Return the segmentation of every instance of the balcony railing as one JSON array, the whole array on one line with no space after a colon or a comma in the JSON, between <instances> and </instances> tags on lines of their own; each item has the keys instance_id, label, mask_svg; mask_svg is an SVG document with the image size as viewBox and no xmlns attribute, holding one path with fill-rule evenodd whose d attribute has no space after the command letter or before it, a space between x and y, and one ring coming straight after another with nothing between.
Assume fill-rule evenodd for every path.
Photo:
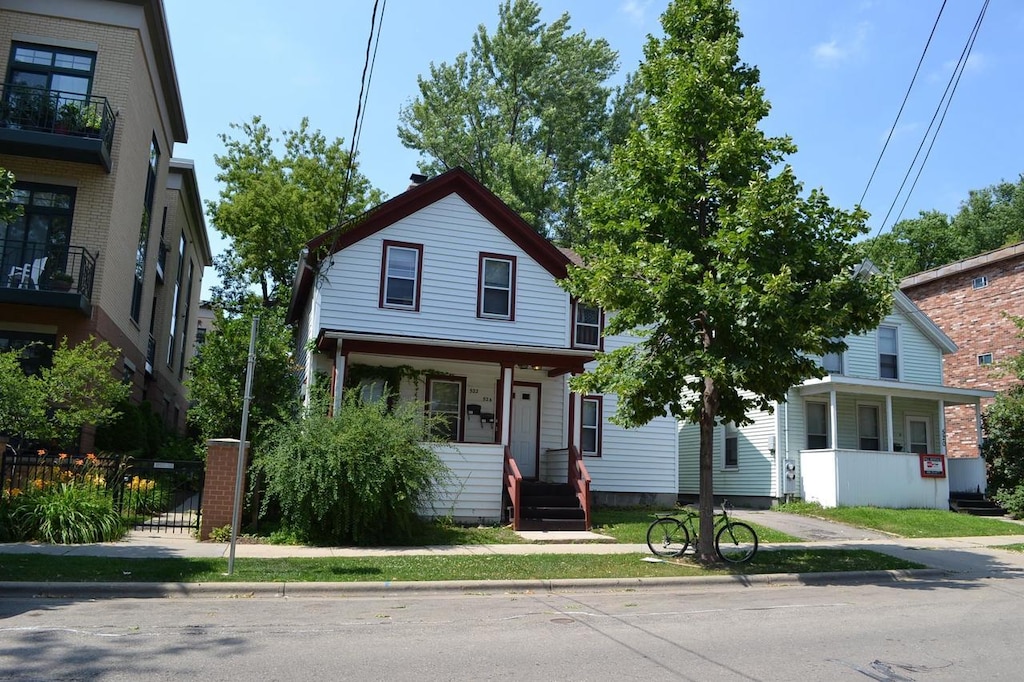
<instances>
[{"instance_id":1,"label":"balcony railing","mask_svg":"<svg viewBox=\"0 0 1024 682\"><path fill-rule=\"evenodd\" d=\"M145 369L147 375L152 376L154 372L156 352L156 340L151 333L148 338Z\"/></svg>"},{"instance_id":2,"label":"balcony railing","mask_svg":"<svg viewBox=\"0 0 1024 682\"><path fill-rule=\"evenodd\" d=\"M156 267L157 283L163 283L165 276L165 271L167 258L169 251L169 245L162 239L161 239L158 246L158 253Z\"/></svg>"},{"instance_id":3,"label":"balcony railing","mask_svg":"<svg viewBox=\"0 0 1024 682\"><path fill-rule=\"evenodd\" d=\"M55 307L79 308L86 312L91 303L97 256L80 246L59 247L16 239L0 240L0 301Z\"/></svg>"},{"instance_id":4,"label":"balcony railing","mask_svg":"<svg viewBox=\"0 0 1024 682\"><path fill-rule=\"evenodd\" d=\"M103 164L109 173L111 167L111 153L115 124L114 114L106 98L32 87L4 82L0 87L0 139L7 153L44 158Z\"/></svg>"}]
</instances>

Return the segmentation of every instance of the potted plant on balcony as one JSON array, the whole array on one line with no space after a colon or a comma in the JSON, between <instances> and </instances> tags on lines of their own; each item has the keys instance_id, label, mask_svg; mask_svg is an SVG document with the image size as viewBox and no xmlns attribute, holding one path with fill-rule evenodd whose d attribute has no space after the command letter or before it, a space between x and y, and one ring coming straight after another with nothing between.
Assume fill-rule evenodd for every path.
<instances>
[{"instance_id":1,"label":"potted plant on balcony","mask_svg":"<svg viewBox=\"0 0 1024 682\"><path fill-rule=\"evenodd\" d=\"M60 132L82 135L90 135L98 133L102 125L102 117L93 105L83 101L68 101L61 105L58 111L55 129Z\"/></svg>"},{"instance_id":2,"label":"potted plant on balcony","mask_svg":"<svg viewBox=\"0 0 1024 682\"><path fill-rule=\"evenodd\" d=\"M63 271L57 271L52 274L49 279L51 288L56 291L64 292L69 291L73 283L73 278L71 274Z\"/></svg>"}]
</instances>

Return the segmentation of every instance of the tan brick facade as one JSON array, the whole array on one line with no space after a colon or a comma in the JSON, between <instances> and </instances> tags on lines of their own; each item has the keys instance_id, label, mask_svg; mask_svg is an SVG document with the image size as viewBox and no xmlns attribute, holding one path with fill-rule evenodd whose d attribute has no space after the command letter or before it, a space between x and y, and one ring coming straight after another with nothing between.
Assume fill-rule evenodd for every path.
<instances>
[{"instance_id":1,"label":"tan brick facade","mask_svg":"<svg viewBox=\"0 0 1024 682\"><path fill-rule=\"evenodd\" d=\"M29 303L0 303L0 331L52 333L76 343L92 334L121 349L124 358L116 373L134 367L132 399L150 401L167 426L183 431L187 401L182 383L183 369L179 362L182 344L191 353L203 268L212 262L193 166L172 159L174 143L188 141L161 0L32 0L0 0L0 72L7 81L12 42L78 50L95 54L90 95L106 98L116 117L109 174L102 165L7 153L0 146L0 166L14 172L17 181L75 189L70 245L97 256L89 317L73 310L36 306ZM137 252L144 209L151 143L154 139L160 152L138 318L133 320L132 301ZM179 237L186 235L186 259L194 264L193 300L185 300L185 285L175 288ZM171 367L166 360L177 291L179 312L193 311L187 325L181 316L175 325L175 354ZM162 278L156 273L161 237L169 248ZM151 334L157 345L151 372L146 373L146 357Z\"/></svg>"},{"instance_id":2,"label":"tan brick facade","mask_svg":"<svg viewBox=\"0 0 1024 682\"><path fill-rule=\"evenodd\" d=\"M1006 315L1024 316L1024 242L909 277L901 282L901 289L959 346L959 352L945 357L943 367L944 383L954 387L1002 391L1017 380L998 371L1000 363L1024 351L1024 342L1017 335L1017 328ZM966 406L946 408L946 437L948 454L952 457L976 456L978 452L974 409ZM992 365L983 365L979 357L991 355ZM991 404L992 400L983 400L982 407Z\"/></svg>"}]
</instances>

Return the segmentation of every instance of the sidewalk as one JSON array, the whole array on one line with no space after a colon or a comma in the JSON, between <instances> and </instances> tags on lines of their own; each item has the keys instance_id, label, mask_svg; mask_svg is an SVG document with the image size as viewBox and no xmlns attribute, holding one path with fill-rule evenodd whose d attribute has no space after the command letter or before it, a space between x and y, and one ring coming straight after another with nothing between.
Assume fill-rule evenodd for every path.
<instances>
[{"instance_id":1,"label":"sidewalk","mask_svg":"<svg viewBox=\"0 0 1024 682\"><path fill-rule=\"evenodd\" d=\"M813 548L820 549L863 549L875 551L924 565L931 570L900 572L886 571L815 576L717 576L710 578L544 581L462 581L413 585L358 583L311 584L304 587L289 583L288 590L292 594L378 592L383 589L424 590L451 589L546 589L585 585L595 588L661 584L707 583L764 584L831 584L844 581L899 580L910 577L943 579L1024 578L1024 554L993 547L1024 542L1024 525L1020 535L976 537L909 539L817 519L771 511L736 511L736 518L749 520L806 540L801 542L762 545L760 550ZM236 544L235 558L424 556L567 554L650 554L646 545L609 543L594 533L530 533L533 544L470 545L380 548L320 547L256 544ZM189 535L132 531L122 542L81 545L47 545L31 543L0 543L0 554L42 554L54 556L96 556L130 558L226 558L229 554L229 543L199 542ZM272 583L262 584L217 583L204 586L124 584L8 583L3 583L2 593L61 595L90 593L108 596L173 596L237 594L284 595L284 584Z\"/></svg>"}]
</instances>

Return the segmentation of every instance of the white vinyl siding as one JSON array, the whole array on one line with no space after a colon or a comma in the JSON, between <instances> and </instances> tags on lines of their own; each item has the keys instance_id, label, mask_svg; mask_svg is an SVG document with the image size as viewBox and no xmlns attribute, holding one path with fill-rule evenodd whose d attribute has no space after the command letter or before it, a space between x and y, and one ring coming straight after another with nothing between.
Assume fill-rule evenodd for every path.
<instances>
[{"instance_id":1,"label":"white vinyl siding","mask_svg":"<svg viewBox=\"0 0 1024 682\"><path fill-rule=\"evenodd\" d=\"M371 333L566 348L570 340L569 298L550 274L457 195L450 195L334 254L332 266L324 264L325 285L315 288L313 297L321 299L322 315L316 327ZM431 241L424 243L419 311L379 309L380 267L383 240L421 244L427 234ZM479 318L477 314L480 259L481 252L504 254L516 257L515 290L515 320Z\"/></svg>"},{"instance_id":2,"label":"white vinyl siding","mask_svg":"<svg viewBox=\"0 0 1024 682\"><path fill-rule=\"evenodd\" d=\"M755 411L748 415L755 419L755 423L738 428L737 447L738 465L734 467L720 466L724 461L725 435L726 426L722 425L716 426L713 441L713 457L714 495L719 496L732 496L769 497L775 495L775 463L770 448L771 440L775 435L775 417L766 411ZM699 426L695 424L683 424L679 430L679 494L696 495L699 491L699 451L700 443Z\"/></svg>"},{"instance_id":3,"label":"white vinyl siding","mask_svg":"<svg viewBox=\"0 0 1024 682\"><path fill-rule=\"evenodd\" d=\"M938 385L942 383L942 354L940 349L914 325L908 317L898 310L885 317L882 325L897 327L899 382L933 384ZM876 328L864 335L845 337L849 348L844 355L844 374L851 377L869 379L879 379L878 332Z\"/></svg>"}]
</instances>

